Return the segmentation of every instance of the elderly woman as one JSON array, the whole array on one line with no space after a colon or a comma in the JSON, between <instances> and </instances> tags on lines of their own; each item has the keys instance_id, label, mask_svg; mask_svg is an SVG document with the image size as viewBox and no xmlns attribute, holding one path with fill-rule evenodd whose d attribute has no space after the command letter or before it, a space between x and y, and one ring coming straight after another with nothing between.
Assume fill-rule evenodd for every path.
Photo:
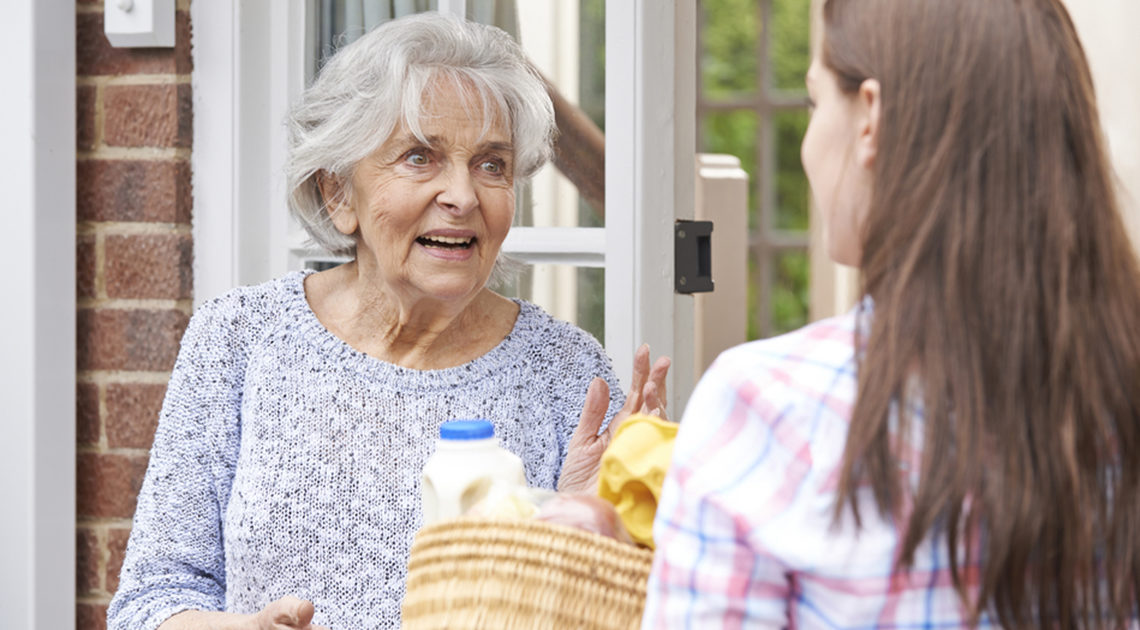
<instances>
[{"instance_id":1,"label":"elderly woman","mask_svg":"<svg viewBox=\"0 0 1140 630\"><path fill-rule=\"evenodd\" d=\"M499 296L486 287L513 219L515 186L547 160L554 129L551 102L516 44L498 29L428 13L385 24L334 56L291 114L290 207L317 243L352 257L351 262L320 273L296 272L259 286L238 289L199 308L185 334L163 408L120 581L109 611L110 628L373 628L398 626L409 544L420 523L419 477L443 421L474 416L491 420L502 443L523 459L529 485L574 491L595 483L599 455L621 415L656 402L669 362L662 358L650 370L647 348L637 352L631 394L625 402L604 351L591 336L528 303Z\"/></svg>"}]
</instances>

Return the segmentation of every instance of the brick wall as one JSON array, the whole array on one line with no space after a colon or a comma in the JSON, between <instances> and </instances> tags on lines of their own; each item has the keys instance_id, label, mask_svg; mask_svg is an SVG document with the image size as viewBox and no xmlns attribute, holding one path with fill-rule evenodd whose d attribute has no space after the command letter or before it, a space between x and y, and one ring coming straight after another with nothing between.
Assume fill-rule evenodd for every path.
<instances>
[{"instance_id":1,"label":"brick wall","mask_svg":"<svg viewBox=\"0 0 1140 630\"><path fill-rule=\"evenodd\" d=\"M77 293L78 298L77 469L77 627L81 630L105 628L106 605L115 590L135 505L166 384L192 305L192 267L190 157L192 134L189 0L177 0L176 46L172 49L112 49L103 34L102 0L77 0Z\"/></svg>"}]
</instances>

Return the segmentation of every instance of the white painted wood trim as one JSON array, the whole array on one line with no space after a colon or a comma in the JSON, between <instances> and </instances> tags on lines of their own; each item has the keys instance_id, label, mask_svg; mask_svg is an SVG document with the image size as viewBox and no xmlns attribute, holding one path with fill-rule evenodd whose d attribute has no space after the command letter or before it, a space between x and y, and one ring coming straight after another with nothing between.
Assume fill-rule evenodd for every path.
<instances>
[{"instance_id":1,"label":"white painted wood trim","mask_svg":"<svg viewBox=\"0 0 1140 630\"><path fill-rule=\"evenodd\" d=\"M303 0L248 0L240 3L192 2L194 66L192 77L194 100L194 149L192 155L194 203L195 305L243 284L255 284L283 274L289 267L288 233L291 227L285 200L283 169L286 152L285 116L291 103L303 90L310 46L306 29L307 3Z\"/></svg>"},{"instance_id":2,"label":"white painted wood trim","mask_svg":"<svg viewBox=\"0 0 1140 630\"><path fill-rule=\"evenodd\" d=\"M534 264L544 263L570 265L581 267L605 267L606 237L604 228L544 228L515 226L511 228L501 250L517 259Z\"/></svg>"},{"instance_id":3,"label":"white painted wood trim","mask_svg":"<svg viewBox=\"0 0 1140 630\"><path fill-rule=\"evenodd\" d=\"M679 417L692 383L692 298L673 294L673 224L677 218L693 218L695 67L695 8L691 2L662 2L658 0L608 0L606 4L606 153L606 347L624 384L628 386L634 348L644 341L650 344L653 355L668 354L674 359L668 388L672 413Z\"/></svg>"},{"instance_id":4,"label":"white painted wood trim","mask_svg":"<svg viewBox=\"0 0 1140 630\"><path fill-rule=\"evenodd\" d=\"M749 175L741 168L739 158L731 155L697 154L697 198L696 219L713 221L711 266L715 287L713 292L694 295L694 375L698 378L724 350L747 341L748 243L748 203Z\"/></svg>"},{"instance_id":5,"label":"white painted wood trim","mask_svg":"<svg viewBox=\"0 0 1140 630\"><path fill-rule=\"evenodd\" d=\"M0 521L0 598L4 627L72 630L75 623L76 300L75 296L76 126L75 3L69 0L8 3L0 30L0 55L9 61L5 81L13 89L0 103L0 137L4 137L4 150L0 152L0 182L6 194L7 250L19 266L6 276L5 291L6 306L0 310L0 392L6 451L0 459L0 501L8 515Z\"/></svg>"},{"instance_id":6,"label":"white painted wood trim","mask_svg":"<svg viewBox=\"0 0 1140 630\"><path fill-rule=\"evenodd\" d=\"M193 66L191 78L193 98L193 149L191 158L193 201L194 277L194 300L197 305L234 287L237 279L236 188L236 93L238 46L238 3L220 2L192 2L191 7Z\"/></svg>"}]
</instances>

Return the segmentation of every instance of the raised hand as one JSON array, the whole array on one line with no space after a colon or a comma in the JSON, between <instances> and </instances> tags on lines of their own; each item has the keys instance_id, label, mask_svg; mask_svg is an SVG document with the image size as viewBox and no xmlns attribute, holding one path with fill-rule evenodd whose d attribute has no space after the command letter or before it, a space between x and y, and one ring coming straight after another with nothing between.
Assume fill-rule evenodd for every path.
<instances>
[{"instance_id":1,"label":"raised hand","mask_svg":"<svg viewBox=\"0 0 1140 630\"><path fill-rule=\"evenodd\" d=\"M610 442L615 431L626 418L635 413L644 413L665 418L666 385L665 380L672 360L665 356L659 357L651 369L649 360L650 354L648 345L644 344L635 352L631 385L625 403L604 431L600 431L609 405L609 387L603 379L595 378L590 384L577 427L571 439L558 484L558 490L562 492L579 492L594 493L597 489L601 456Z\"/></svg>"}]
</instances>

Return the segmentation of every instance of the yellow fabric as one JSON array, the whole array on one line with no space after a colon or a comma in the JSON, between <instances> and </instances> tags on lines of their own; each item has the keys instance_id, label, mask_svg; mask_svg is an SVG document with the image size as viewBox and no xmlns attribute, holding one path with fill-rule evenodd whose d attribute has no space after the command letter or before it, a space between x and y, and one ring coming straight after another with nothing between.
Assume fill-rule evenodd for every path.
<instances>
[{"instance_id":1,"label":"yellow fabric","mask_svg":"<svg viewBox=\"0 0 1140 630\"><path fill-rule=\"evenodd\" d=\"M654 548L652 526L662 485L671 460L673 447L678 425L656 417L638 414L629 417L620 425L602 457L598 495L613 504L625 527L636 542Z\"/></svg>"}]
</instances>

